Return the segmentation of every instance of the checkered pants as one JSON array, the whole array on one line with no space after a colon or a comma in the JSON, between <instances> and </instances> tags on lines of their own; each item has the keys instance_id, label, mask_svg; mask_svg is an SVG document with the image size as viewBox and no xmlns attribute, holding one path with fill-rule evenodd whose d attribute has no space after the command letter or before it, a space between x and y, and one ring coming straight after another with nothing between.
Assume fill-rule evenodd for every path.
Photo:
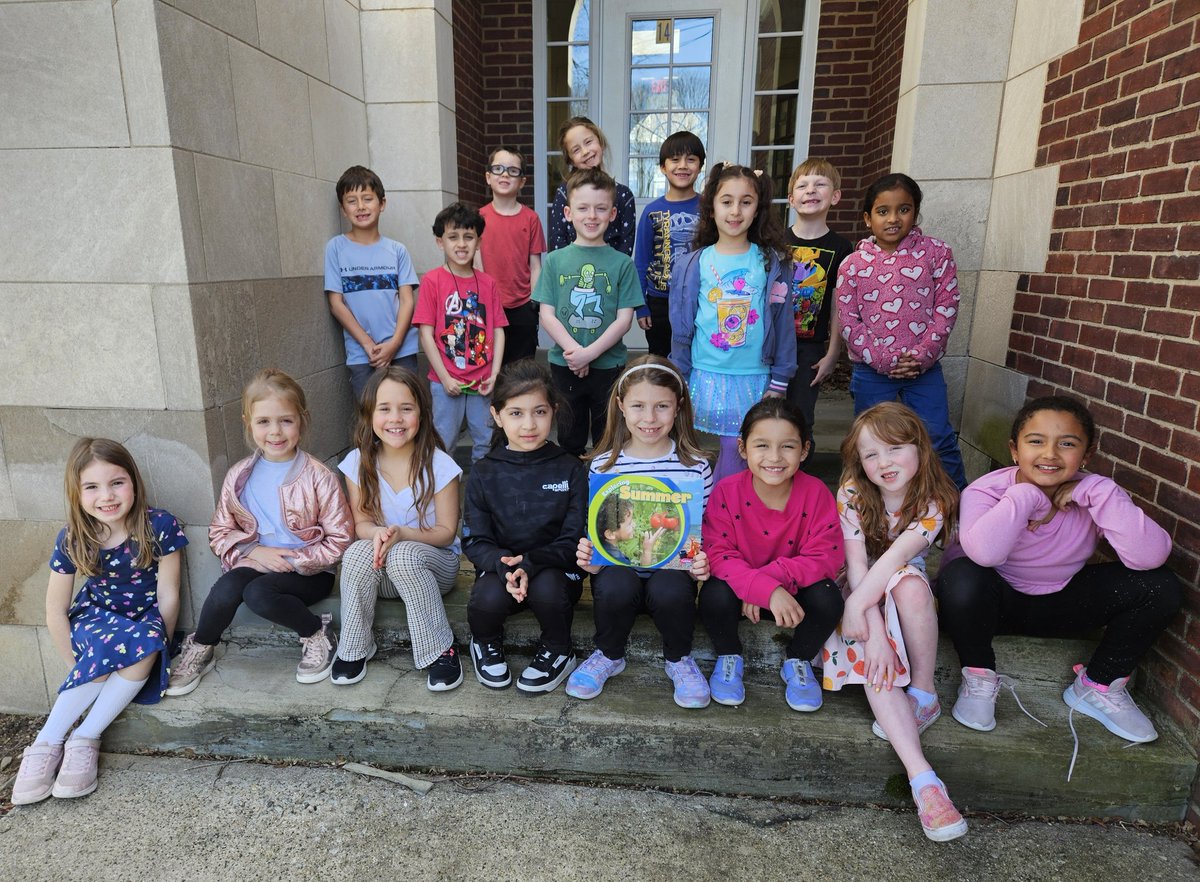
<instances>
[{"instance_id":1,"label":"checkered pants","mask_svg":"<svg viewBox=\"0 0 1200 882\"><path fill-rule=\"evenodd\" d=\"M453 644L454 638L441 597L453 587L459 568L459 556L451 550L414 541L401 541L389 550L383 571L373 567L373 543L367 539L353 542L343 557L341 569L341 626L338 656L347 662L361 659L372 653L374 646L372 631L377 597L399 598L405 602L415 667L422 670Z\"/></svg>"}]
</instances>

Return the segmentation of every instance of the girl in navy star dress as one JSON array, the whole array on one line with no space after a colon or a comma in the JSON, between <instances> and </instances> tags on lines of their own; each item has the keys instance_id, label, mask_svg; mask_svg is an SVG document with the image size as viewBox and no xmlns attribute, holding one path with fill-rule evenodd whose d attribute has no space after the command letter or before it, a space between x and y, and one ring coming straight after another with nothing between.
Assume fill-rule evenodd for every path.
<instances>
[{"instance_id":1,"label":"girl in navy star dress","mask_svg":"<svg viewBox=\"0 0 1200 882\"><path fill-rule=\"evenodd\" d=\"M59 654L73 666L35 743L25 750L12 797L14 805L37 802L51 795L60 798L83 797L95 790L101 734L130 702L157 703L166 688L169 672L165 655L178 612L181 554L187 541L180 523L166 511L148 508L142 479L129 452L115 440L83 438L74 446L68 459L65 482L69 523L60 532L51 560L47 600L47 626ZM71 600L76 572L87 579ZM69 728L86 711L87 715L66 741Z\"/></svg>"}]
</instances>

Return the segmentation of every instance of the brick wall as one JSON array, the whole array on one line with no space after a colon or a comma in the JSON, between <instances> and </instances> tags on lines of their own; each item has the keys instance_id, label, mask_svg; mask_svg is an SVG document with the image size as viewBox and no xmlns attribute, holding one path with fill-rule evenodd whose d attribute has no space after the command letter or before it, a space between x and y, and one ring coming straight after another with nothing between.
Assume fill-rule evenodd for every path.
<instances>
[{"instance_id":1,"label":"brick wall","mask_svg":"<svg viewBox=\"0 0 1200 882\"><path fill-rule=\"evenodd\" d=\"M491 199L483 177L488 153L500 145L513 147L525 154L527 170L534 170L532 8L532 0L454 0L453 10L456 45L455 85L458 110L458 152L460 197L478 205ZM533 186L531 176L522 195L522 201L532 206ZM471 119L464 119L463 106L470 106ZM466 54L459 49L464 45L471 47ZM459 44L460 32L468 42Z\"/></svg>"},{"instance_id":2,"label":"brick wall","mask_svg":"<svg viewBox=\"0 0 1200 882\"><path fill-rule=\"evenodd\" d=\"M1200 284L1200 136L1200 8L1188 0L1086 0L1078 47L1050 63L1037 159L1039 165L1062 163L1046 272L1019 278L1007 365L1031 376L1029 396L1064 391L1087 400L1100 430L1099 451L1091 466L1117 480L1176 540L1170 564L1187 585L1185 609L1148 657L1143 688L1184 728L1192 744L1200 747L1200 488Z\"/></svg>"},{"instance_id":3,"label":"brick wall","mask_svg":"<svg viewBox=\"0 0 1200 882\"><path fill-rule=\"evenodd\" d=\"M833 229L855 240L865 234L859 197L867 185L890 169L906 20L906 4L873 0L827 0L821 4L809 154L829 159L842 174L842 202L830 212L829 223Z\"/></svg>"}]
</instances>

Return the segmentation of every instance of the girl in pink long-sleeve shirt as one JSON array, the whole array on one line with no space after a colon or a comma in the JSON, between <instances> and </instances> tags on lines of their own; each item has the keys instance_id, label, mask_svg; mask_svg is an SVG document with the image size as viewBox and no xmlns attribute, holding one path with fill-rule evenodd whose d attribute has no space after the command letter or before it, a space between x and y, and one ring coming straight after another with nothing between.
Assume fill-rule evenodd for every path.
<instances>
[{"instance_id":1,"label":"girl in pink long-sleeve shirt","mask_svg":"<svg viewBox=\"0 0 1200 882\"><path fill-rule=\"evenodd\" d=\"M864 194L864 221L872 235L859 242L857 249L840 264L836 291L839 322L853 368L851 385L856 415L881 402L898 400L914 410L923 420L947 473L961 490L967 483L955 432L949 421L946 387L940 364L957 317L959 296L955 260L948 244L924 234L916 225L923 195L918 184L906 174L894 173L879 179Z\"/></svg>"},{"instance_id":2,"label":"girl in pink long-sleeve shirt","mask_svg":"<svg viewBox=\"0 0 1200 882\"><path fill-rule=\"evenodd\" d=\"M719 657L709 685L714 702L737 706L744 700L742 644L737 632L741 615L756 623L766 609L778 627L794 628L780 673L785 685L788 706L797 711L817 711L822 702L820 682L814 677L810 662L842 616L842 594L833 579L844 564L845 555L835 500L823 482L798 470L811 451L811 437L801 410L784 398L767 398L752 406L741 425L738 448L749 469L719 481L706 506L703 525L703 542L712 575L700 591L699 612Z\"/></svg>"},{"instance_id":3,"label":"girl in pink long-sleeve shirt","mask_svg":"<svg viewBox=\"0 0 1200 882\"><path fill-rule=\"evenodd\" d=\"M1111 732L1134 743L1155 740L1157 732L1126 691L1129 675L1180 606L1181 590L1177 577L1165 567L1172 540L1112 480L1083 470L1095 450L1094 420L1081 403L1069 397L1045 397L1026 403L1015 419L1009 444L1014 466L997 470L972 483L961 495L959 540L946 553L938 589L941 623L952 638L963 668L963 680L952 716L963 725L984 732L995 727L994 704L999 688L1012 683L997 673L992 641L995 634L1076 635L1103 628L1103 635L1087 665L1075 665L1075 680L1062 695L1068 707L1099 720ZM1086 564L1103 538L1119 560L1100 564Z\"/></svg>"}]
</instances>

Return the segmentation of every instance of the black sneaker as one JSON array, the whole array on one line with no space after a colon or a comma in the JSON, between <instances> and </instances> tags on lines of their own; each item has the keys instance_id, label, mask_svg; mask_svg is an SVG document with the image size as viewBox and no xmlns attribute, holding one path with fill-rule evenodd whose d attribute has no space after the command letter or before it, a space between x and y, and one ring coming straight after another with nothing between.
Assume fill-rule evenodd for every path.
<instances>
[{"instance_id":1,"label":"black sneaker","mask_svg":"<svg viewBox=\"0 0 1200 882\"><path fill-rule=\"evenodd\" d=\"M456 647L452 646L444 652L428 667L427 688L431 691L449 691L460 685L463 679L463 674L458 652Z\"/></svg>"},{"instance_id":2,"label":"black sneaker","mask_svg":"<svg viewBox=\"0 0 1200 882\"><path fill-rule=\"evenodd\" d=\"M576 665L576 656L570 651L564 655L557 654L542 645L534 658L518 679L517 688L522 691L532 693L544 693L552 691L569 675Z\"/></svg>"},{"instance_id":3,"label":"black sneaker","mask_svg":"<svg viewBox=\"0 0 1200 882\"><path fill-rule=\"evenodd\" d=\"M479 644L473 637L470 642L470 652L475 674L479 682L485 686L497 689L509 686L512 680L500 639Z\"/></svg>"}]
</instances>

